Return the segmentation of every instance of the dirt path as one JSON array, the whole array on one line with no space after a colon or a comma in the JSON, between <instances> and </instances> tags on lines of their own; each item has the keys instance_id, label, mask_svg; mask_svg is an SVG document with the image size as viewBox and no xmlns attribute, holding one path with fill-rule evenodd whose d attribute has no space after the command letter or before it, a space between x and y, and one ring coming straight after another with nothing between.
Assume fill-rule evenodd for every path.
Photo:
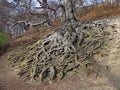
<instances>
[{"instance_id":1,"label":"dirt path","mask_svg":"<svg viewBox=\"0 0 120 90\"><path fill-rule=\"evenodd\" d=\"M110 24L108 25L113 25L116 27L114 28L110 28L108 27L109 32L111 33L110 38L111 39L108 44L109 45L109 49L108 47L109 51L108 56L105 58L108 59L108 63L107 63L111 68L111 73L110 71L111 75L110 76L112 77L108 77L108 78L113 85L116 89L116 90L120 90L120 76L119 78L120 74L120 17L119 17L111 20L110 19L108 23Z\"/></svg>"},{"instance_id":2,"label":"dirt path","mask_svg":"<svg viewBox=\"0 0 120 90\"><path fill-rule=\"evenodd\" d=\"M0 60L1 64L0 62L0 90L112 90L109 83L108 82L107 78L103 77L99 77L97 80L94 76L92 77L93 76L89 77L87 77L83 74L85 73L78 74L80 75L74 75L70 77L72 78L68 77L67 77L60 81L56 83L49 85L45 85L47 86L37 84L27 83L23 81L24 80L19 77L17 77L17 72L12 70L7 67L6 66L6 59L5 61L6 56L10 53L5 54L7 55L2 56L2 58Z\"/></svg>"},{"instance_id":3,"label":"dirt path","mask_svg":"<svg viewBox=\"0 0 120 90\"><path fill-rule=\"evenodd\" d=\"M13 50L10 51L6 53L1 57L0 58L0 90L120 90L120 85L119 87L120 81L120 47L120 19L117 18L117 19L108 20L109 25L117 24L116 25L116 27L108 27L105 29L111 33L111 34L109 38L112 39L109 42L108 55L101 58L102 60L100 61L101 63L109 65L111 68L111 70L110 75L109 75L106 77L102 76L97 78L96 80L95 75L93 75L89 77L84 76L84 72L82 72L79 74L74 74L71 76L67 77L60 81L56 83L54 83L50 85L46 85L46 86L38 84L28 83L24 82L21 78L17 76L17 71L14 71L7 67L7 57Z\"/></svg>"}]
</instances>

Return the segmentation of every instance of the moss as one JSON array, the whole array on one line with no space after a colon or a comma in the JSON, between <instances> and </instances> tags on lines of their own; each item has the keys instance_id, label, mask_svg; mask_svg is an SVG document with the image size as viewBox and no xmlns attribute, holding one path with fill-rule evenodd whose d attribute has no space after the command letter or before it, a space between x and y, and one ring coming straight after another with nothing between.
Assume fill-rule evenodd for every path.
<instances>
[{"instance_id":1,"label":"moss","mask_svg":"<svg viewBox=\"0 0 120 90\"><path fill-rule=\"evenodd\" d=\"M8 44L8 40L7 35L0 31L0 45L4 45Z\"/></svg>"}]
</instances>

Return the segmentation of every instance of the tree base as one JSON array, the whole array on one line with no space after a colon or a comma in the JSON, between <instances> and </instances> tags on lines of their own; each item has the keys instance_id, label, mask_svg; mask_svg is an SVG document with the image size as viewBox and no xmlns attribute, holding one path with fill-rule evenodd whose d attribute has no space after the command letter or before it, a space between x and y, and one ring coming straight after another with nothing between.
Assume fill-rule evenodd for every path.
<instances>
[{"instance_id":1,"label":"tree base","mask_svg":"<svg viewBox=\"0 0 120 90\"><path fill-rule=\"evenodd\" d=\"M75 69L79 70L81 68L89 75L91 71L93 71L97 73L100 69L101 65L97 64L93 57L95 54L99 53L104 45L105 41L105 34L103 30L104 25L95 24L91 22L85 23L84 23L79 22L71 24L67 23L62 26L61 26L55 30L56 31L49 34L42 39L36 42L35 44L31 45L27 48L26 48L24 52L18 54L14 54L9 57L10 65L13 67L19 68L20 69L20 73L19 71L18 75L27 77L26 78L26 79L31 80L39 80L43 82L45 80L43 79L53 80L57 79L60 80L69 72L74 70ZM94 69L93 67L94 65Z\"/></svg>"}]
</instances>

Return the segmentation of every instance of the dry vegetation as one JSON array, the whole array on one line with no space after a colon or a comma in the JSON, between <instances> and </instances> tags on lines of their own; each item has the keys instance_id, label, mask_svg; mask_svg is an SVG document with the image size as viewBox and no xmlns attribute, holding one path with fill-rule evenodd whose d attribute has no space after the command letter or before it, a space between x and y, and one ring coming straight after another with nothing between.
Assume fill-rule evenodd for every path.
<instances>
[{"instance_id":1,"label":"dry vegetation","mask_svg":"<svg viewBox=\"0 0 120 90\"><path fill-rule=\"evenodd\" d=\"M97 19L102 18L113 16L120 15L120 6L112 6L101 4L99 5L97 5L89 7L83 8L82 10L78 11L78 17L79 15L78 19L83 20L93 20Z\"/></svg>"}]
</instances>

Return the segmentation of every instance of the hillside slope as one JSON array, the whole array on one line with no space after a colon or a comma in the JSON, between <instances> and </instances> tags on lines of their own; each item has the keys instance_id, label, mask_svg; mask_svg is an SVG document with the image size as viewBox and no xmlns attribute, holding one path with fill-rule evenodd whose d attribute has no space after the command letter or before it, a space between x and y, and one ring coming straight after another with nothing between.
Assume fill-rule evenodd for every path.
<instances>
[{"instance_id":1,"label":"hillside slope","mask_svg":"<svg viewBox=\"0 0 120 90\"><path fill-rule=\"evenodd\" d=\"M102 22L106 23L107 25L104 29L110 33L108 34L110 34L108 38L109 40L107 49L108 51L107 53L99 57L99 58L97 57L99 63L106 65L107 65L112 68L109 74L110 75L104 76L99 76L96 80L95 75L92 75L88 77L84 76L84 72L82 72L79 74L73 74L72 76L68 76L62 80L56 83L54 83L50 85L41 85L38 83L30 83L24 82L24 80L17 76L17 71L14 71L8 67L7 61L7 57L12 53L16 53L18 48L22 48L23 44L21 46L17 46L13 47L7 51L4 55L0 57L0 90L120 90L120 77L119 79L120 73L120 17L115 17L111 18L107 18L100 20L94 21L95 23Z\"/></svg>"}]
</instances>

